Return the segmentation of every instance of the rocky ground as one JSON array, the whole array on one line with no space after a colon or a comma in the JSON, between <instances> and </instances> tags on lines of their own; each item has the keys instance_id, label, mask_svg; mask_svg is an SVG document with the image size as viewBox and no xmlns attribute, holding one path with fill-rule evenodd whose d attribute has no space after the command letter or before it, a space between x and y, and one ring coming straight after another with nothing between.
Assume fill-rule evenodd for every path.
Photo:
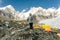
<instances>
[{"instance_id":1,"label":"rocky ground","mask_svg":"<svg viewBox=\"0 0 60 40\"><path fill-rule=\"evenodd\" d=\"M30 33L28 24L18 24L15 22L9 22L9 26L7 26L6 27L5 22L0 22L0 40L60 40L60 37L59 37L55 34L60 33L60 30L58 30L50 32L44 32L42 28L36 29L34 29L32 33Z\"/></svg>"}]
</instances>

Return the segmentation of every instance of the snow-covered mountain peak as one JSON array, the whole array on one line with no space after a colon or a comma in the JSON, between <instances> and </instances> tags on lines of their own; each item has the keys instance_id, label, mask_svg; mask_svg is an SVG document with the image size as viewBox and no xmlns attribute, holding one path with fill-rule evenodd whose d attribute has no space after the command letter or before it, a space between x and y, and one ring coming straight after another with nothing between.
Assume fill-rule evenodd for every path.
<instances>
[{"instance_id":1,"label":"snow-covered mountain peak","mask_svg":"<svg viewBox=\"0 0 60 40\"><path fill-rule=\"evenodd\" d=\"M12 7L12 5L7 5L9 6L5 6L8 7Z\"/></svg>"},{"instance_id":2,"label":"snow-covered mountain peak","mask_svg":"<svg viewBox=\"0 0 60 40\"><path fill-rule=\"evenodd\" d=\"M12 5L9 5L5 7L8 8L12 10L15 10L13 6Z\"/></svg>"},{"instance_id":3,"label":"snow-covered mountain peak","mask_svg":"<svg viewBox=\"0 0 60 40\"><path fill-rule=\"evenodd\" d=\"M10 5L0 8L0 10L6 10L7 8L11 10L15 10L12 5Z\"/></svg>"},{"instance_id":4,"label":"snow-covered mountain peak","mask_svg":"<svg viewBox=\"0 0 60 40\"><path fill-rule=\"evenodd\" d=\"M11 20L9 19L14 20L18 19L18 11L15 10L12 5L10 5L0 8L0 16L4 17L0 19L2 19L7 18L4 20L9 20L7 19Z\"/></svg>"}]
</instances>

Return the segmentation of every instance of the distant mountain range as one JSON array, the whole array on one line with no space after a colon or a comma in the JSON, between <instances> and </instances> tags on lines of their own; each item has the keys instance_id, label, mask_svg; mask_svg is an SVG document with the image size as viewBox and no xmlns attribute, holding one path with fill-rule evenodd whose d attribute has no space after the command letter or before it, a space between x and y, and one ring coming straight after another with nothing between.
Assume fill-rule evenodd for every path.
<instances>
[{"instance_id":1,"label":"distant mountain range","mask_svg":"<svg viewBox=\"0 0 60 40\"><path fill-rule=\"evenodd\" d=\"M1 8L0 9L0 19L4 20L2 19L7 20L18 20L18 21L22 20L26 20L29 16L30 12L33 16L34 18L34 20L39 21L44 19L45 21L45 19L54 18L60 15L60 8L56 9L52 8L45 9L41 7L33 7L29 10L28 11L24 10L21 12L17 11L12 7L14 6L9 5Z\"/></svg>"}]
</instances>

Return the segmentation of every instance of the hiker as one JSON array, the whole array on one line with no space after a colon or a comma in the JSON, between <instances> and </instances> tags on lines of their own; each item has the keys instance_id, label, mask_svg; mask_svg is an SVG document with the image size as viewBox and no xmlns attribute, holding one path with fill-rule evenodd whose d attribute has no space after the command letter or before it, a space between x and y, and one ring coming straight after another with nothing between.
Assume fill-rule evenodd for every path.
<instances>
[{"instance_id":1,"label":"hiker","mask_svg":"<svg viewBox=\"0 0 60 40\"><path fill-rule=\"evenodd\" d=\"M31 13L30 13L28 18L27 21L29 22L30 30L33 30L33 17Z\"/></svg>"}]
</instances>

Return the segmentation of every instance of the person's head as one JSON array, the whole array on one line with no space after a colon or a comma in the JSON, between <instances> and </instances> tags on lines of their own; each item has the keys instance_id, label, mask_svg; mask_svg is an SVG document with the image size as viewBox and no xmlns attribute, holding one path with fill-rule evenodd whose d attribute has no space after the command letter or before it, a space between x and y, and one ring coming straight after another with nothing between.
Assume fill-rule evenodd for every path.
<instances>
[{"instance_id":1,"label":"person's head","mask_svg":"<svg viewBox=\"0 0 60 40\"><path fill-rule=\"evenodd\" d=\"M29 15L32 16L31 12Z\"/></svg>"}]
</instances>

